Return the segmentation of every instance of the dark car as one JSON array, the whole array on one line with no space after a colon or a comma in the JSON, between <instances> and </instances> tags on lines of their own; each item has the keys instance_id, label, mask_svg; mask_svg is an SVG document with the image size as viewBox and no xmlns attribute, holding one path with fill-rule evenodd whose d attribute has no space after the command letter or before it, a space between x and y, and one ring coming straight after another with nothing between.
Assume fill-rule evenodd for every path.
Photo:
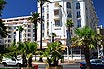
<instances>
[{"instance_id":1,"label":"dark car","mask_svg":"<svg viewBox=\"0 0 104 69\"><path fill-rule=\"evenodd\" d=\"M104 61L101 59L92 59L90 60L91 64L91 69L104 69ZM80 62L80 69L86 69L86 62Z\"/></svg>"}]
</instances>

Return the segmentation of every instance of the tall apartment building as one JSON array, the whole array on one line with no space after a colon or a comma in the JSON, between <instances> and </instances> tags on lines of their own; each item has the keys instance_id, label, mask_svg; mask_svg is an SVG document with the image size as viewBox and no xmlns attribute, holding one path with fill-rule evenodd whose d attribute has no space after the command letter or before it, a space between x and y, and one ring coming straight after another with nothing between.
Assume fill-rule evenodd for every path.
<instances>
[{"instance_id":1,"label":"tall apartment building","mask_svg":"<svg viewBox=\"0 0 104 69\"><path fill-rule=\"evenodd\" d=\"M75 29L78 28L86 26L88 26L95 30L98 23L98 18L97 18L94 6L92 0L49 0L50 2L51 3L47 2L44 2L43 6L42 4L42 16L44 20L43 25L44 23L45 30L41 33L43 33L45 38L43 39L47 40L49 35L50 37L51 35L51 33L55 33L57 36L56 35L56 40L60 40L64 46L65 44L66 46L66 40L68 36L67 33L68 33L65 24L67 20L68 19L72 20L74 24L73 28L71 30L71 35L73 36L75 35L74 32ZM40 7L40 3L38 3L38 12L39 14L41 9Z\"/></svg>"},{"instance_id":2,"label":"tall apartment building","mask_svg":"<svg viewBox=\"0 0 104 69\"><path fill-rule=\"evenodd\" d=\"M16 29L18 29L17 26L22 26L23 30L21 34L20 35L20 40L23 42L28 41L32 41L33 43L34 39L34 35L33 30L34 32L33 23L30 23L28 20L28 18L31 16L26 16L24 17L19 17L11 18L3 19L3 22L6 24L4 25L8 27L8 29L7 27L8 35L5 39L4 37L4 45L6 46L10 46L14 41L17 42L19 41L19 31Z\"/></svg>"}]
</instances>

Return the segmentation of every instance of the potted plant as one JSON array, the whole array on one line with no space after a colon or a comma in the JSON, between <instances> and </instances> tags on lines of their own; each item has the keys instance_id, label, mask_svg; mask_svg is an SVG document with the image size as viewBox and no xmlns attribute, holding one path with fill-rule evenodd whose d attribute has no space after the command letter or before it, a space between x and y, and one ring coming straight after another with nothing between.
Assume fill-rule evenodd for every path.
<instances>
[{"instance_id":1,"label":"potted plant","mask_svg":"<svg viewBox=\"0 0 104 69\"><path fill-rule=\"evenodd\" d=\"M46 66L46 69L62 69L64 68L60 65L58 65L58 61L61 59L63 59L62 50L61 43L58 41L51 43L48 44L48 48L44 51L46 52L43 52L43 57L46 57L47 58L46 62L47 60L48 66Z\"/></svg>"}]
</instances>

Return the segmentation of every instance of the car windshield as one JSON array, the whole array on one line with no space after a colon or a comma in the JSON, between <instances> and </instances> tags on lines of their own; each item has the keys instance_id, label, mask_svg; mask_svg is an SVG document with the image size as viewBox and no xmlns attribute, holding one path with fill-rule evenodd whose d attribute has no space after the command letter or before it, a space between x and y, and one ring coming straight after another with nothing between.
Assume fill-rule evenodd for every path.
<instances>
[{"instance_id":1,"label":"car windshield","mask_svg":"<svg viewBox=\"0 0 104 69\"><path fill-rule=\"evenodd\" d=\"M92 63L102 63L102 60L100 59L94 59L89 61Z\"/></svg>"}]
</instances>

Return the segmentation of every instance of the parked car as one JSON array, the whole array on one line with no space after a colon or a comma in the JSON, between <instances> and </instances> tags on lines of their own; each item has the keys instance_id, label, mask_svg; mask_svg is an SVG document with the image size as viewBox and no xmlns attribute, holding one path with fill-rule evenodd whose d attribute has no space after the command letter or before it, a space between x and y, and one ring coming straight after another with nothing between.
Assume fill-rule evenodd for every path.
<instances>
[{"instance_id":1,"label":"parked car","mask_svg":"<svg viewBox=\"0 0 104 69\"><path fill-rule=\"evenodd\" d=\"M90 60L91 64L91 68L94 69L104 69L104 61L101 59L92 59ZM86 62L80 62L80 69L86 69Z\"/></svg>"},{"instance_id":2,"label":"parked car","mask_svg":"<svg viewBox=\"0 0 104 69\"><path fill-rule=\"evenodd\" d=\"M3 58L1 63L5 66L10 65L14 65L21 66L22 62L22 59L17 58L19 59L13 58L4 58L6 57Z\"/></svg>"}]
</instances>

